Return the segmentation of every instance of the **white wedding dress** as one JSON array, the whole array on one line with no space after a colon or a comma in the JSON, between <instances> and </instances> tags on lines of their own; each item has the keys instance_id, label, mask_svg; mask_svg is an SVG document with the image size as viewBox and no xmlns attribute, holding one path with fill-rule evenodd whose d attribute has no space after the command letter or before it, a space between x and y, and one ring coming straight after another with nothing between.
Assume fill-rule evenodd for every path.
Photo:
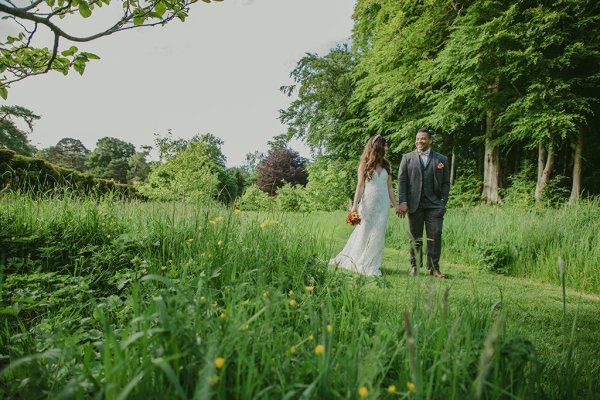
<instances>
[{"instance_id":1,"label":"white wedding dress","mask_svg":"<svg viewBox=\"0 0 600 400\"><path fill-rule=\"evenodd\" d=\"M374 171L371 180L366 180L363 195L359 205L358 212L362 220L360 224L355 227L344 248L335 258L330 259L329 263L359 274L371 276L381 276L380 268L382 263L386 228L390 207L390 203L387 184L389 174L383 168L380 173Z\"/></svg>"}]
</instances>

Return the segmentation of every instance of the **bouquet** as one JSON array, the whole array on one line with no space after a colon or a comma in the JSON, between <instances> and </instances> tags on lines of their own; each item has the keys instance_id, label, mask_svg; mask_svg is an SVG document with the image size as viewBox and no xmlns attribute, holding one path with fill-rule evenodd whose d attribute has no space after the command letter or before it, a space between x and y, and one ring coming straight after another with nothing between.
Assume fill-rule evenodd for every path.
<instances>
[{"instance_id":1,"label":"bouquet","mask_svg":"<svg viewBox=\"0 0 600 400\"><path fill-rule=\"evenodd\" d=\"M361 220L361 219L357 212L351 212L346 218L346 223L347 223L353 226L360 224Z\"/></svg>"}]
</instances>

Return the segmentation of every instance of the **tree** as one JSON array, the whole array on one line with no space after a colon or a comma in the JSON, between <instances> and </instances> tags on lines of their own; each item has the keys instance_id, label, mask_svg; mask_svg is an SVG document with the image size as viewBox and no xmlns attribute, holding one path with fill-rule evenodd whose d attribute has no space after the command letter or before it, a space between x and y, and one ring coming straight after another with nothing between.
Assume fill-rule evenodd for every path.
<instances>
[{"instance_id":1,"label":"tree","mask_svg":"<svg viewBox=\"0 0 600 400\"><path fill-rule=\"evenodd\" d=\"M258 170L258 185L260 189L272 195L276 194L278 188L282 187L286 182L294 186L297 184L304 186L307 182L307 173L305 168L306 160L300 156L296 151L286 148L271 151L267 157L261 163Z\"/></svg>"},{"instance_id":2,"label":"tree","mask_svg":"<svg viewBox=\"0 0 600 400\"><path fill-rule=\"evenodd\" d=\"M177 153L172 155L152 170L146 183L140 188L141 192L152 198L163 200L178 200L199 203L220 199L226 199L231 189L227 190L225 182L229 180L225 172L225 158L221 151L222 140L211 134L206 134L201 136L196 135Z\"/></svg>"},{"instance_id":3,"label":"tree","mask_svg":"<svg viewBox=\"0 0 600 400\"><path fill-rule=\"evenodd\" d=\"M126 183L129 166L128 159L135 154L135 146L132 144L113 137L105 137L98 140L96 144L96 149L89 154L86 160L86 165L92 174L99 177L115 180L122 183Z\"/></svg>"},{"instance_id":4,"label":"tree","mask_svg":"<svg viewBox=\"0 0 600 400\"><path fill-rule=\"evenodd\" d=\"M80 74L84 72L86 65L90 60L99 59L97 55L79 50L75 45L61 51L64 47L61 42L66 41L80 43L84 43L122 31L142 27L164 25L174 19L185 20L188 15L190 5L198 0L143 0L139 1L125 0L118 1L102 0L25 0L26 5L18 6L10 1L0 2L0 13L7 14L4 18L12 23L12 28L18 32L12 36L6 35L2 42L3 48L0 54L0 97L7 98L8 88L13 83L34 75L44 74L51 70L58 71L66 75L72 68ZM61 22L63 18L77 14L85 19L89 18L100 7L111 7L121 14L106 27L86 36L79 36L70 31L66 24ZM45 38L45 29L49 35L49 43L40 42ZM207 3L212 0L202 0ZM38 46L33 43L43 43Z\"/></svg>"},{"instance_id":5,"label":"tree","mask_svg":"<svg viewBox=\"0 0 600 400\"><path fill-rule=\"evenodd\" d=\"M279 120L288 126L288 138L296 138L308 144L313 153L333 153L344 154L347 158L359 153L369 135L357 121L355 110L350 109L350 100L354 91L354 84L352 74L356 60L354 55L347 45L339 45L324 56L309 53L300 60L290 75L294 80L295 84L281 87L282 92L290 96L297 92L297 97L286 110L280 110ZM356 148L357 138L360 145Z\"/></svg>"},{"instance_id":6,"label":"tree","mask_svg":"<svg viewBox=\"0 0 600 400\"><path fill-rule=\"evenodd\" d=\"M143 183L147 178L151 170L146 158L149 154L151 150L151 146L142 146L142 152L137 152L128 159L128 163L127 182L131 184L136 183Z\"/></svg>"},{"instance_id":7,"label":"tree","mask_svg":"<svg viewBox=\"0 0 600 400\"><path fill-rule=\"evenodd\" d=\"M50 162L64 167L74 169L80 171L85 171L86 169L85 161L89 151L80 140L69 138L63 138L54 146L52 146L46 150L46 154L45 158Z\"/></svg>"},{"instance_id":8,"label":"tree","mask_svg":"<svg viewBox=\"0 0 600 400\"><path fill-rule=\"evenodd\" d=\"M17 106L0 106L0 146L5 146L15 151L20 154L28 156L32 156L36 149L30 144L26 133L31 133L33 126L33 121L40 119L40 117L36 115L31 111L23 107ZM28 126L30 132L25 132L18 128L15 121L17 119L22 119Z\"/></svg>"}]
</instances>

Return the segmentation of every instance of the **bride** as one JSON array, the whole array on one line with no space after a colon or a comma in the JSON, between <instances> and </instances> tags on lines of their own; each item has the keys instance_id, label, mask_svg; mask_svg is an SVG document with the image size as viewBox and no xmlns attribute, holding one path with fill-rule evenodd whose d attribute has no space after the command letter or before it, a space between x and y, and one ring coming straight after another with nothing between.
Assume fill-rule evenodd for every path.
<instances>
[{"instance_id":1,"label":"bride","mask_svg":"<svg viewBox=\"0 0 600 400\"><path fill-rule=\"evenodd\" d=\"M386 139L378 135L369 139L363 151L358 168L358 182L351 211L360 213L361 221L355 228L342 251L334 258L329 261L329 265L335 265L353 272L365 275L376 276L381 275L380 269L383 256L385 232L391 202L397 214L400 213L392 188L391 172L391 166L386 157L387 145Z\"/></svg>"}]
</instances>

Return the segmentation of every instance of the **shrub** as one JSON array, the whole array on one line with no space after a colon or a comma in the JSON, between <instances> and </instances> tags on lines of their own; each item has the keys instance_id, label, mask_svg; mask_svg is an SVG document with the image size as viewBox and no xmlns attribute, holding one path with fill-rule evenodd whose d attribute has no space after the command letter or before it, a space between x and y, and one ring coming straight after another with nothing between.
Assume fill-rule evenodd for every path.
<instances>
[{"instance_id":1,"label":"shrub","mask_svg":"<svg viewBox=\"0 0 600 400\"><path fill-rule=\"evenodd\" d=\"M356 161L328 160L324 158L320 158L307 167L309 175L308 182L306 189L306 207L310 210L321 210L330 211L347 209L349 204L352 200L357 181L356 165Z\"/></svg>"},{"instance_id":2,"label":"shrub","mask_svg":"<svg viewBox=\"0 0 600 400\"><path fill-rule=\"evenodd\" d=\"M290 211L294 212L303 210L305 207L305 188L300 185L293 186L287 182L286 184L279 188L275 202L279 210L284 211Z\"/></svg>"},{"instance_id":3,"label":"shrub","mask_svg":"<svg viewBox=\"0 0 600 400\"><path fill-rule=\"evenodd\" d=\"M273 199L266 193L261 190L257 185L249 185L244 192L239 201L239 205L240 209L245 210L262 210L275 208L274 207L275 204Z\"/></svg>"}]
</instances>

